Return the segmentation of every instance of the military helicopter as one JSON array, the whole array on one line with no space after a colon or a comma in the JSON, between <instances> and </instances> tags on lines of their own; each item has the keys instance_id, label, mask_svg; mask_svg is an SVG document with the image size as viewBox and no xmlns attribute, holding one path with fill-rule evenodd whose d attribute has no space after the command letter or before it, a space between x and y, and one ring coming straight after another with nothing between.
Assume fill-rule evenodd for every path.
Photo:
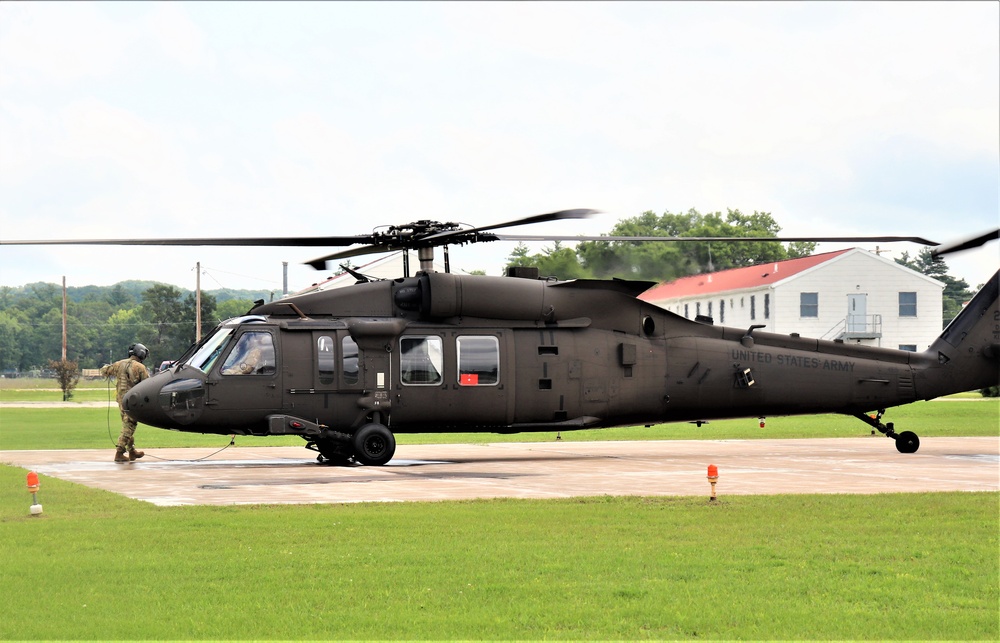
<instances>
[{"instance_id":1,"label":"military helicopter","mask_svg":"<svg viewBox=\"0 0 1000 643\"><path fill-rule=\"evenodd\" d=\"M886 408L996 384L1000 381L1000 272L996 273L924 353L918 353L764 332L715 325L711 320L690 320L637 298L654 283L622 280L546 280L527 270L499 277L433 272L434 247L494 240L749 240L745 238L533 237L495 234L494 230L525 224L590 216L591 210L566 210L478 228L425 220L351 237L0 242L181 245L356 246L307 262L322 269L327 261L376 252L417 249L420 271L393 280L371 280L356 272L356 285L257 303L245 315L221 323L168 369L135 386L123 400L124 409L142 423L170 430L227 435L298 435L323 463L385 465L394 456L395 434L413 432L533 432L748 417L826 413L850 414L894 440L899 453L916 453L920 438L881 421ZM938 246L920 237L783 237L765 241L907 241ZM935 248L939 255L998 238L992 231L968 242ZM849 369L793 368L795 363L851 365Z\"/></svg>"}]
</instances>

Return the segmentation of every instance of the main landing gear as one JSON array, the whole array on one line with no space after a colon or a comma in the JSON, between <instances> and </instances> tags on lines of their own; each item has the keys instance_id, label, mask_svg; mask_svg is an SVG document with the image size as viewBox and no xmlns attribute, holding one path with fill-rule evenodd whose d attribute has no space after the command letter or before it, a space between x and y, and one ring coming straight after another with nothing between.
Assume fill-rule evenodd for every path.
<instances>
[{"instance_id":1,"label":"main landing gear","mask_svg":"<svg viewBox=\"0 0 1000 643\"><path fill-rule=\"evenodd\" d=\"M329 431L322 437L310 441L305 448L320 452L319 461L335 465L343 466L355 463L370 466L380 466L389 462L394 454L396 444L394 436L386 426L373 421L362 426L352 435Z\"/></svg>"},{"instance_id":2,"label":"main landing gear","mask_svg":"<svg viewBox=\"0 0 1000 643\"><path fill-rule=\"evenodd\" d=\"M885 412L885 409L879 409L874 417L866 414L854 414L854 416L871 426L888 437L895 440L897 450L901 453L907 454L914 453L918 450L920 441L917 435L910 431L905 431L897 434L894 430L892 422L885 424L881 423L881 419Z\"/></svg>"}]
</instances>

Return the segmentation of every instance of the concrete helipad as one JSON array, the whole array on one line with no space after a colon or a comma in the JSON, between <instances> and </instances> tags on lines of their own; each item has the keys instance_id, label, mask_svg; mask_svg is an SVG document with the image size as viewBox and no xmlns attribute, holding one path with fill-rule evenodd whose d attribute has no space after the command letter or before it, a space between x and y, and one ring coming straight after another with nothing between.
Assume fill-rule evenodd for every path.
<instances>
[{"instance_id":1,"label":"concrete helipad","mask_svg":"<svg viewBox=\"0 0 1000 643\"><path fill-rule=\"evenodd\" d=\"M484 498L557 498L604 495L708 495L707 466L714 463L719 469L718 495L810 493L867 493L941 491L1000 491L1000 437L925 438L917 454L900 455L889 438L706 441L496 443L483 445L444 445L398 446L394 459L386 467L337 467L317 464L313 453L300 447L230 448L214 455L215 449L148 449L146 458L129 464L112 463L113 450L0 451L0 462L160 505L194 505L328 503L423 501Z\"/></svg>"}]
</instances>

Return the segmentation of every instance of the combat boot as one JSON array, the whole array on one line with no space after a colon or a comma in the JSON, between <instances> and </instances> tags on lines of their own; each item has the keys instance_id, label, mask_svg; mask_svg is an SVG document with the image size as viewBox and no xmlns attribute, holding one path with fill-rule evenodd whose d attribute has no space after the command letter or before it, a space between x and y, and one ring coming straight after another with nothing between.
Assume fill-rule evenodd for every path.
<instances>
[{"instance_id":1,"label":"combat boot","mask_svg":"<svg viewBox=\"0 0 1000 643\"><path fill-rule=\"evenodd\" d=\"M141 458L145 455L143 451L141 451L131 448L128 452L128 457L129 461L134 461Z\"/></svg>"},{"instance_id":2,"label":"combat boot","mask_svg":"<svg viewBox=\"0 0 1000 643\"><path fill-rule=\"evenodd\" d=\"M118 447L114 458L114 462L118 463L127 462L131 461L126 456L126 449Z\"/></svg>"}]
</instances>

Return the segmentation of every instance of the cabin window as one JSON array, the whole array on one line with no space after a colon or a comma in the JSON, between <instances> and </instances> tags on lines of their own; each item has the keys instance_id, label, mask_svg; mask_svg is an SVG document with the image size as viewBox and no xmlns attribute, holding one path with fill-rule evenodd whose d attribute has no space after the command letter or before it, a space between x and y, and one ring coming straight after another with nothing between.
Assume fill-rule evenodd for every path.
<instances>
[{"instance_id":1,"label":"cabin window","mask_svg":"<svg viewBox=\"0 0 1000 643\"><path fill-rule=\"evenodd\" d=\"M899 344L899 350L905 351L916 352L917 350L917 345L913 344Z\"/></svg>"},{"instance_id":2,"label":"cabin window","mask_svg":"<svg viewBox=\"0 0 1000 643\"><path fill-rule=\"evenodd\" d=\"M459 384L465 386L475 386L496 385L499 381L499 343L497 337L487 336L463 336L457 338L458 370Z\"/></svg>"},{"instance_id":3,"label":"cabin window","mask_svg":"<svg viewBox=\"0 0 1000 643\"><path fill-rule=\"evenodd\" d=\"M349 336L345 336L342 341L342 368L343 384L346 386L359 384L359 353L357 343Z\"/></svg>"},{"instance_id":4,"label":"cabin window","mask_svg":"<svg viewBox=\"0 0 1000 643\"><path fill-rule=\"evenodd\" d=\"M321 384L327 385L334 383L336 363L334 352L334 340L329 336L324 335L317 338L317 361L318 377Z\"/></svg>"},{"instance_id":5,"label":"cabin window","mask_svg":"<svg viewBox=\"0 0 1000 643\"><path fill-rule=\"evenodd\" d=\"M898 292L899 316L902 317L917 317L917 292Z\"/></svg>"},{"instance_id":6,"label":"cabin window","mask_svg":"<svg viewBox=\"0 0 1000 643\"><path fill-rule=\"evenodd\" d=\"M245 332L239 338L236 345L223 364L221 371L221 375L272 375L276 372L275 365L275 355L273 339L269 332Z\"/></svg>"},{"instance_id":7,"label":"cabin window","mask_svg":"<svg viewBox=\"0 0 1000 643\"><path fill-rule=\"evenodd\" d=\"M802 292L800 295L800 317L818 317L818 293L814 292Z\"/></svg>"},{"instance_id":8,"label":"cabin window","mask_svg":"<svg viewBox=\"0 0 1000 643\"><path fill-rule=\"evenodd\" d=\"M439 336L426 336L418 337L410 336L400 338L400 361L401 383L408 385L438 385L442 384L443 360L442 340Z\"/></svg>"}]
</instances>

